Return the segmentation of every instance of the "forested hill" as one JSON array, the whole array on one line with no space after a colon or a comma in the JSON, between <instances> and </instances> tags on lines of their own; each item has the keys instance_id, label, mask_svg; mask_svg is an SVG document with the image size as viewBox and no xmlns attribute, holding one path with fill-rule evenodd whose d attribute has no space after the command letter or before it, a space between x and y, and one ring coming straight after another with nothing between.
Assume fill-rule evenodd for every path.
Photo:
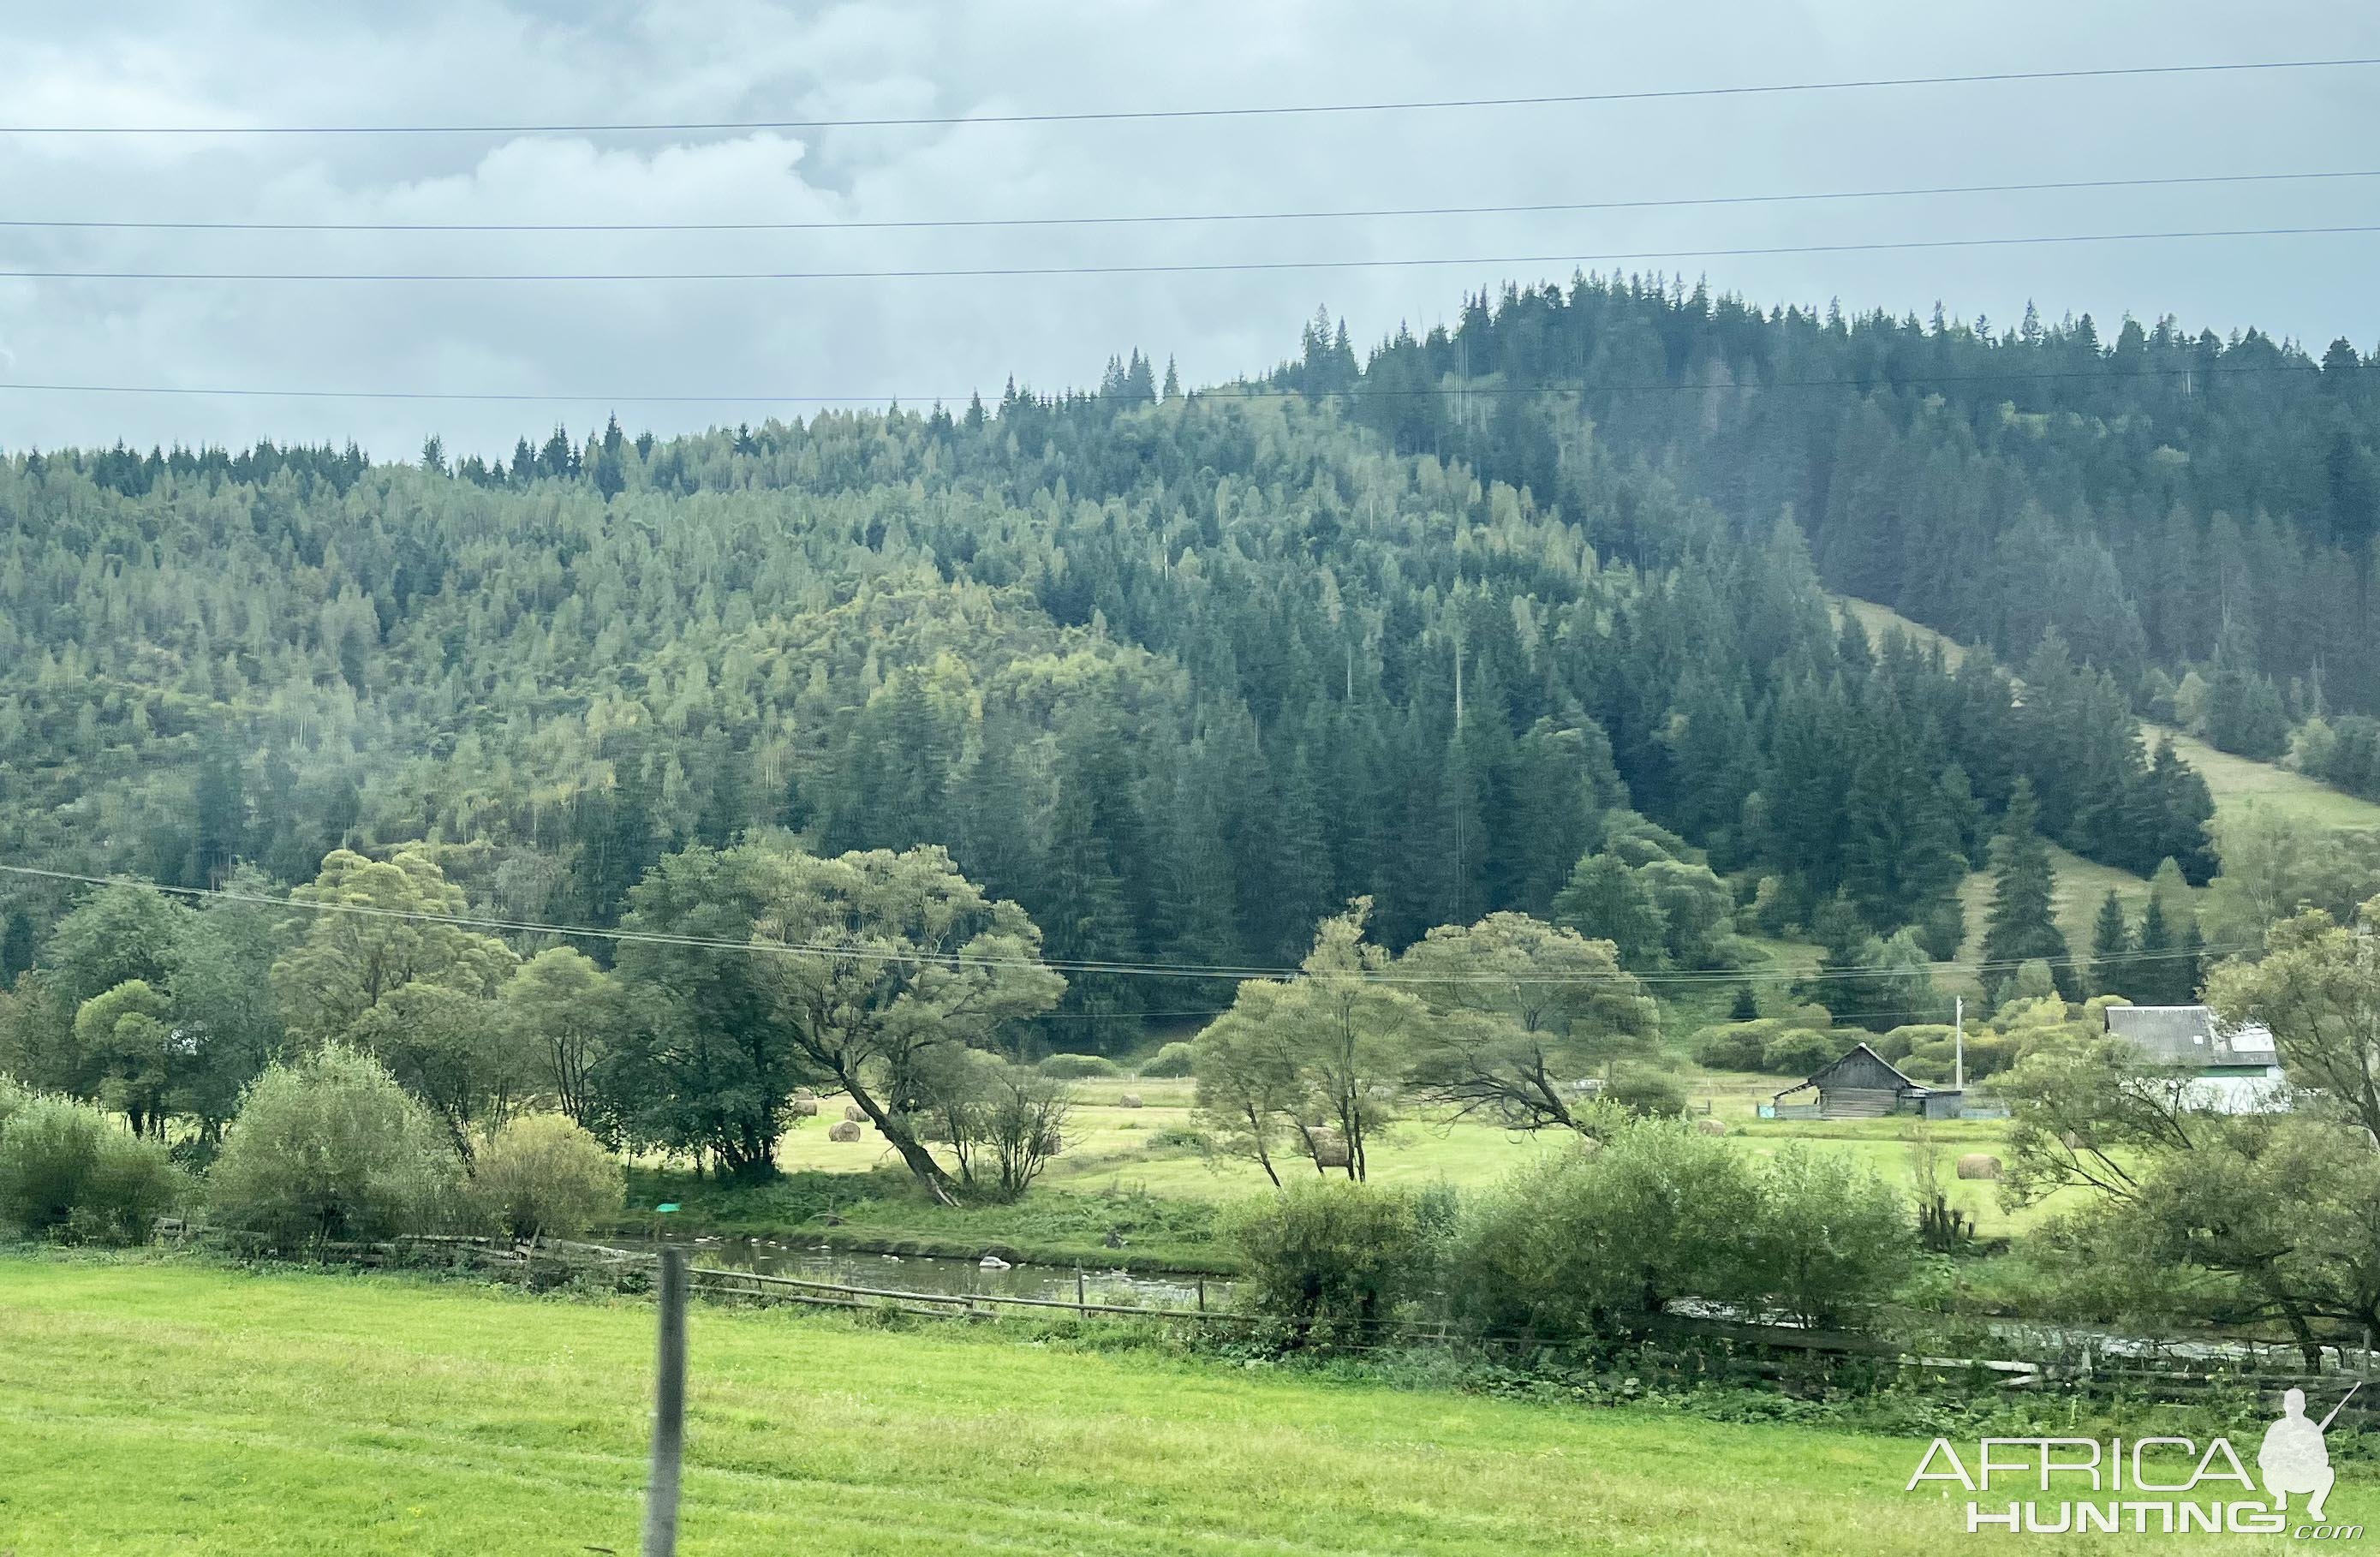
<instances>
[{"instance_id":1,"label":"forested hill","mask_svg":"<svg viewBox=\"0 0 2380 1557\"><path fill-rule=\"evenodd\" d=\"M1385 942L1514 906L1621 940L1633 967L1727 967L1735 926L1813 924L1838 900L1875 934L1948 956L1960 938L1955 890L2022 779L2038 794L2041 830L2083 854L2146 873L2168 857L2205 879L2207 792L2182 762L2140 746L2131 681L2080 663L2053 637L2023 663L2025 697L1979 655L1952 671L1926 651L1837 628L1794 514L1824 516L1849 500L1727 489L1726 460L1645 452L1681 400L1438 394L1306 395L1245 385L1184 397L1135 356L1096 393L926 412L843 413L672 441L557 435L506 465L371 464L351 450L15 455L0 461L0 861L206 885L246 860L283 882L309 879L327 849L431 839L476 904L509 918L601 926L662 853L774 826L828 850L944 841L969 874L1027 906L1058 958L1240 966L1292 963L1326 909L1368 893ZM1759 467L1758 444L1825 396L1706 395L1673 443ZM1210 986L1083 976L1068 993L1069 1043L1123 1036L1132 1014L1212 1003ZM17 966L66 904L64 890L15 884L6 919ZM1949 424L1948 407L1888 396L1822 413L1889 429ZM1579 317L1677 318L1682 304L1587 289ZM1815 323L1758 327L1847 355L1876 335ZM1629 323L1580 362L1600 375L1651 337ZM1369 375L1411 371L1438 344L1396 343ZM2064 601L2064 560L2015 586ZM1492 337L1520 354L1519 299Z\"/></svg>"},{"instance_id":2,"label":"forested hill","mask_svg":"<svg viewBox=\"0 0 2380 1557\"><path fill-rule=\"evenodd\" d=\"M1575 500L1569 442L1587 423L1604 449L1649 462L1755 531L1790 509L1805 531L1828 585L2014 659L2028 654L2050 627L2169 724L2181 678L2201 672L2178 722L2211 724L2217 745L2264 757L2282 748L2289 714L2380 710L2380 617L2370 581L2380 514L2380 376L2342 339L2319 359L2251 330L2224 340L2166 319L2104 329L2088 317L2046 325L2030 310L2017 325L1760 308L1659 281L1515 291L1469 301L1453 329L1397 335L1359 364L1343 334L1318 324L1278 383L1341 394L1398 448L1462 457L1585 517L1598 546L1634 558L1669 558L1670 537ZM2204 685L2225 675L2221 709L2205 708Z\"/></svg>"}]
</instances>

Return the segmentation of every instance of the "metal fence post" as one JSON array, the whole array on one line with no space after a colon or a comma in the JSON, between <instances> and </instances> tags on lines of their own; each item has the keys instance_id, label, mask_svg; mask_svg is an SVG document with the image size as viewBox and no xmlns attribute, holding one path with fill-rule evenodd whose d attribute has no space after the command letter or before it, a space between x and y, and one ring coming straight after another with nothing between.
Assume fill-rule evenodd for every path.
<instances>
[{"instance_id":1,"label":"metal fence post","mask_svg":"<svg viewBox=\"0 0 2380 1557\"><path fill-rule=\"evenodd\" d=\"M655 1414L642 1548L643 1557L675 1557L682 1466L686 1356L686 1316L687 1278L684 1251L674 1247L664 1249L661 1255Z\"/></svg>"}]
</instances>

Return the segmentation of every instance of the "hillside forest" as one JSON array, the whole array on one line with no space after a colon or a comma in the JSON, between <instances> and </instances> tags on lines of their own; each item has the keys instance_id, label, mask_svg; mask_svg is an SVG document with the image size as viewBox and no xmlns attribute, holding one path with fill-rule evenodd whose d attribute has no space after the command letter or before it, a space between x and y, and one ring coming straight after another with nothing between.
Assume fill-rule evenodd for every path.
<instances>
[{"instance_id":1,"label":"hillside forest","mask_svg":"<svg viewBox=\"0 0 2380 1557\"><path fill-rule=\"evenodd\" d=\"M424 898L483 918L509 958L566 947L608 968L617 926L704 921L704 935L748 939L754 916L685 882L757 841L818 858L934 845L987 918L970 931L1033 943L1063 982L998 1015L1002 1043L1111 1053L1223 1012L1238 977L1294 967L1353 899L1382 955L1508 914L1602 939L1647 989L1713 987L1784 936L1823 948L1804 996L1876 1030L1945 1018L1928 967L1968 953L1988 995L2037 962L2068 999L2117 990L2126 951L2156 935L2156 977L2187 996L2203 964L2307 898L2344 917L2374 887L2368 838L2324 847L2331 882L2290 877L2307 846L2273 830L2219 839L2207 785L2142 718L2357 787L2378 751L2380 616L2370 608L2380 414L2358 355L2140 325L1964 323L1757 307L1655 276L1506 292L1420 337L1402 329L1361 359L1325 315L1275 374L1194 392L1135 350L1090 391L816 416L670 439L558 429L496 462L429 445L403 463L327 447L18 451L0 458L0 984L77 963L58 933L91 876L274 902L402 853ZM2048 844L2161 883L2155 927L2117 921L2094 958L2051 921ZM149 970L94 966L56 985L18 1026L64 1053L80 1004ZM259 938L214 994L257 993L292 933L229 904L190 921ZM1838 614L1829 596L1863 597L1979 648L1961 656ZM1958 887L1984 869L1998 882L1980 947L1971 946Z\"/></svg>"}]
</instances>

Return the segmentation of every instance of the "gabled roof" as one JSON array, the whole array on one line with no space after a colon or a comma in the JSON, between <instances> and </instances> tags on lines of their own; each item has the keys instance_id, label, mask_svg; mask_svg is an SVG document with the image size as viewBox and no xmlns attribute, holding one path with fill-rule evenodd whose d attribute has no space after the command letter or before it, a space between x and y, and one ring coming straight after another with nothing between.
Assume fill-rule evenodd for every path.
<instances>
[{"instance_id":1,"label":"gabled roof","mask_svg":"<svg viewBox=\"0 0 2380 1557\"><path fill-rule=\"evenodd\" d=\"M1923 1094L1929 1089L1909 1077L1864 1041L1860 1041L1841 1056L1821 1067L1802 1083L1775 1095L1779 1098L1803 1089L1826 1087L1837 1075L1847 1067L1878 1067L1893 1078L1899 1089Z\"/></svg>"},{"instance_id":2,"label":"gabled roof","mask_svg":"<svg viewBox=\"0 0 2380 1557\"><path fill-rule=\"evenodd\" d=\"M2158 1062L2198 1067L2277 1064L2277 1054L2272 1033L2259 1023L2228 1024L2220 1020L2206 1005L2106 1006L2105 1028L2112 1035L2131 1040Z\"/></svg>"}]
</instances>

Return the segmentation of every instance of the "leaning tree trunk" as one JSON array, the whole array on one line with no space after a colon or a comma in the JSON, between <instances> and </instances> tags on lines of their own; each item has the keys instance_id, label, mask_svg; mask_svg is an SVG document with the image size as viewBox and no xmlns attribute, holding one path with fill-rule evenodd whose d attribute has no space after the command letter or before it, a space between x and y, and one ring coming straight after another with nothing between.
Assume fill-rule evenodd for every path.
<instances>
[{"instance_id":1,"label":"leaning tree trunk","mask_svg":"<svg viewBox=\"0 0 2380 1557\"><path fill-rule=\"evenodd\" d=\"M953 1179L909 1128L905 1116L896 1116L882 1108L851 1076L844 1075L838 1077L849 1096L869 1117L880 1134L901 1156L912 1174L941 1205L957 1204Z\"/></svg>"}]
</instances>

